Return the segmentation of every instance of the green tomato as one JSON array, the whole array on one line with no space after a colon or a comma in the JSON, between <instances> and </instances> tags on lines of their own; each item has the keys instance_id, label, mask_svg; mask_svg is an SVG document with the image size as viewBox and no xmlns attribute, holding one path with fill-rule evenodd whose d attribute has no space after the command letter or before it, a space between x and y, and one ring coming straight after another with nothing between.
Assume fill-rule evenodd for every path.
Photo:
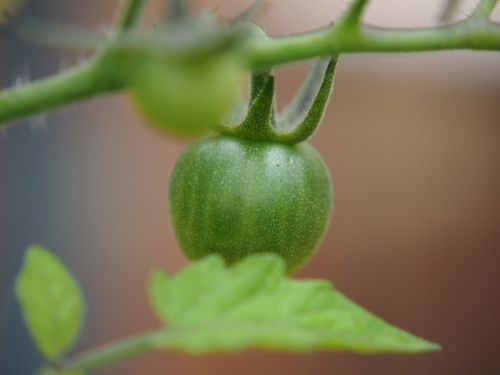
<instances>
[{"instance_id":1,"label":"green tomato","mask_svg":"<svg viewBox=\"0 0 500 375\"><path fill-rule=\"evenodd\" d=\"M158 128L176 135L187 137L201 134L211 126L219 123L230 110L239 94L242 72L241 67L232 55L219 56L186 61L162 59L150 57L145 59L138 67L132 82L132 95L139 109L150 122Z\"/></svg>"},{"instance_id":2,"label":"green tomato","mask_svg":"<svg viewBox=\"0 0 500 375\"><path fill-rule=\"evenodd\" d=\"M206 138L190 146L181 156L174 169L169 188L170 211L174 229L178 242L188 258L194 260L210 254L219 254L230 264L235 262L250 254L261 252L272 252L280 255L286 262L289 273L297 270L316 250L328 225L332 203L332 187L328 171L318 153L307 143L292 145L270 142L257 142L242 138L218 135Z\"/></svg>"}]
</instances>

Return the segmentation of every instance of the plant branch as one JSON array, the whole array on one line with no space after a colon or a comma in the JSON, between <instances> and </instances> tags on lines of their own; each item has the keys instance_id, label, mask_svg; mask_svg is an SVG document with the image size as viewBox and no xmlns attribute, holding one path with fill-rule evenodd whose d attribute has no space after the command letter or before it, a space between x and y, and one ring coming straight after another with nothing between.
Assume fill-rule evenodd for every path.
<instances>
[{"instance_id":1,"label":"plant branch","mask_svg":"<svg viewBox=\"0 0 500 375\"><path fill-rule=\"evenodd\" d=\"M306 59L343 53L397 53L463 49L478 50L500 50L500 25L488 23L478 27L477 23L469 22L462 22L451 25L435 28L427 28L402 30L363 26L358 33L347 32L342 28L334 27L310 33L280 38L259 39L254 42L250 41L244 48L243 53L248 65L253 69L259 69Z\"/></svg>"},{"instance_id":2,"label":"plant branch","mask_svg":"<svg viewBox=\"0 0 500 375\"><path fill-rule=\"evenodd\" d=\"M123 87L121 80L117 75L117 69L103 59L98 58L65 72L22 86L0 91L0 127L5 126L7 122L16 120L40 113L96 95L117 90Z\"/></svg>"},{"instance_id":3,"label":"plant branch","mask_svg":"<svg viewBox=\"0 0 500 375\"><path fill-rule=\"evenodd\" d=\"M498 0L481 0L479 3L471 16L471 19L482 18L488 19L491 15L495 8L498 2Z\"/></svg>"},{"instance_id":4,"label":"plant branch","mask_svg":"<svg viewBox=\"0 0 500 375\"><path fill-rule=\"evenodd\" d=\"M368 4L369 0L354 0L337 24L338 27L341 28L354 30L359 28L361 24L361 20L363 13L366 8Z\"/></svg>"},{"instance_id":5,"label":"plant branch","mask_svg":"<svg viewBox=\"0 0 500 375\"><path fill-rule=\"evenodd\" d=\"M148 333L138 335L127 339L114 342L85 352L63 365L64 372L79 373L87 373L106 366L143 353L152 350L161 349L160 341L163 341L167 333L163 331L153 331Z\"/></svg>"},{"instance_id":6,"label":"plant branch","mask_svg":"<svg viewBox=\"0 0 500 375\"><path fill-rule=\"evenodd\" d=\"M399 53L463 49L500 51L500 25L491 22L487 19L495 7L497 0L482 0L472 17L467 20L435 28L407 29L392 29L361 25L360 18L368 0L356 0L342 19L331 27L309 33L279 38L253 38L238 46L242 59L251 70L264 70L280 65L312 58L325 57L345 53ZM0 128L3 123L46 111L100 94L110 92L124 88L126 84L126 77L133 73L134 65L126 56L140 56L144 49L168 52L169 47L162 38L155 37L151 39L136 38L132 36L102 46L101 57L120 56L122 58L96 58L77 68L25 86L0 91ZM147 0L127 0L120 26L122 30L132 27L138 19L141 7Z\"/></svg>"},{"instance_id":7,"label":"plant branch","mask_svg":"<svg viewBox=\"0 0 500 375\"><path fill-rule=\"evenodd\" d=\"M146 3L146 0L125 0L123 7L120 14L117 26L118 30L122 32L130 29L134 27L139 21L143 8Z\"/></svg>"}]
</instances>

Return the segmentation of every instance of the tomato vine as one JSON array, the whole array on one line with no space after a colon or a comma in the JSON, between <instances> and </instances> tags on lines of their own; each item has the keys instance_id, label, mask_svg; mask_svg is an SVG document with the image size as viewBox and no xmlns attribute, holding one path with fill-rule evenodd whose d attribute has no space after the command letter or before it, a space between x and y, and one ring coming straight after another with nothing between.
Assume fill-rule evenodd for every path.
<instances>
[{"instance_id":1,"label":"tomato vine","mask_svg":"<svg viewBox=\"0 0 500 375\"><path fill-rule=\"evenodd\" d=\"M222 45L225 52L234 50L249 69L256 70L316 57L345 53L398 53L464 49L500 51L500 25L489 20L498 0L481 0L472 15L465 20L432 28L402 29L391 29L366 25L361 22L368 0L355 0L340 19L328 27L308 33L276 38L263 38L255 35L251 23L237 22L223 26L213 35L211 48L213 53L220 53ZM127 89L127 78L134 68L134 60L146 50L161 51L166 54L176 52L172 45L164 42L167 36L162 29L145 32L136 32L132 30L139 18L145 0L128 0L119 19L119 32L110 39L102 40L94 46L97 50L96 56L82 66L22 87L0 91L0 127L24 117L51 110L60 106L101 94ZM57 36L47 44L57 44L61 42ZM35 28L30 35L39 34L40 29ZM16 29L22 34L23 30L21 21L21 30ZM71 42L65 41L65 47ZM195 45L193 50L200 47Z\"/></svg>"}]
</instances>

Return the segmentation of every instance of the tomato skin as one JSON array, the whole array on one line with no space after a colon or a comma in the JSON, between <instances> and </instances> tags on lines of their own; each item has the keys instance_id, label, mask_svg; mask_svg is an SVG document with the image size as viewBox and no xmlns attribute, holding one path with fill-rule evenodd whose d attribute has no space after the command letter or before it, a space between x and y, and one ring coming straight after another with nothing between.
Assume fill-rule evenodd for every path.
<instances>
[{"instance_id":1,"label":"tomato skin","mask_svg":"<svg viewBox=\"0 0 500 375\"><path fill-rule=\"evenodd\" d=\"M149 122L157 128L177 136L186 137L196 136L205 132L210 127L220 122L229 111L238 97L241 83L242 71L240 65L233 56L224 56L182 61L155 57L147 58L138 66L132 84L132 96L137 106Z\"/></svg>"},{"instance_id":2,"label":"tomato skin","mask_svg":"<svg viewBox=\"0 0 500 375\"><path fill-rule=\"evenodd\" d=\"M250 254L260 252L274 252L284 257L289 273L297 270L316 250L322 238L329 221L332 204L332 187L328 171L318 153L307 143L292 145L268 142L256 142L242 138L218 135L206 138L194 144L185 151L175 166L169 189L170 212L177 240L188 258L194 260L213 253L223 256L229 265Z\"/></svg>"}]
</instances>

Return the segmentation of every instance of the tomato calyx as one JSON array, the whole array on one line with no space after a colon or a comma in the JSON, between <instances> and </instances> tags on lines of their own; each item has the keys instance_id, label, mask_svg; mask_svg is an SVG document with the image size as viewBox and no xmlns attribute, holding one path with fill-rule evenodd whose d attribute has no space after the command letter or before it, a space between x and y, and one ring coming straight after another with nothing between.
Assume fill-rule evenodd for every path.
<instances>
[{"instance_id":1,"label":"tomato calyx","mask_svg":"<svg viewBox=\"0 0 500 375\"><path fill-rule=\"evenodd\" d=\"M275 81L272 72L256 72L252 74L251 83L250 98L244 119L234 124L218 124L215 130L223 134L237 136L254 140L294 144L300 143L310 138L320 124L329 101L333 85L334 73L337 61L337 55L327 60L321 60L317 62L294 99L282 113L277 113L275 107Z\"/></svg>"}]
</instances>

